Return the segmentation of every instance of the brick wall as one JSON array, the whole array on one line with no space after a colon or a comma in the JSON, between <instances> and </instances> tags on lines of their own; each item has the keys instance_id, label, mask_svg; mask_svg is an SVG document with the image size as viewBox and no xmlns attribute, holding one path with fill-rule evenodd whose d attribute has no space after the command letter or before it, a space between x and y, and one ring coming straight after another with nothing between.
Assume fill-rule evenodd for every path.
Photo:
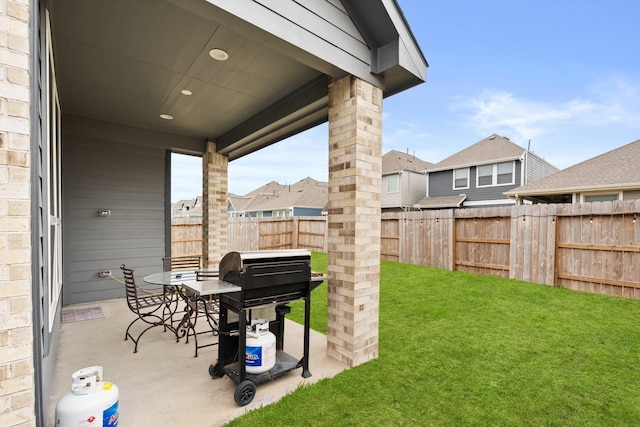
<instances>
[{"instance_id":1,"label":"brick wall","mask_svg":"<svg viewBox=\"0 0 640 427\"><path fill-rule=\"evenodd\" d=\"M328 271L330 278L328 288L327 338L329 355L352 367L378 356L378 324L379 302L381 201L382 90L352 76L330 83L329 94L329 197L328 220Z\"/></svg>"},{"instance_id":2,"label":"brick wall","mask_svg":"<svg viewBox=\"0 0 640 427\"><path fill-rule=\"evenodd\" d=\"M203 199L203 241L204 267L216 267L228 249L228 218L227 214L228 192L228 158L216 153L215 143L209 142L207 146L207 150L203 159L203 186L204 190Z\"/></svg>"},{"instance_id":3,"label":"brick wall","mask_svg":"<svg viewBox=\"0 0 640 427\"><path fill-rule=\"evenodd\" d=\"M0 426L28 426L35 425L32 330L30 219L30 194L29 47L29 0L0 0Z\"/></svg>"}]
</instances>

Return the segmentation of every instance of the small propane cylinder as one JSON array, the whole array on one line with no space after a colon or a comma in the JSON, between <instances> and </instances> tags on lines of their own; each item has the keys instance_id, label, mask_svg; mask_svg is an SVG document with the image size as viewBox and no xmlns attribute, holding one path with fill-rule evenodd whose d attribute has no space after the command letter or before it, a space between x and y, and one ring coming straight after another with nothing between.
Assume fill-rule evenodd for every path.
<instances>
[{"instance_id":1,"label":"small propane cylinder","mask_svg":"<svg viewBox=\"0 0 640 427\"><path fill-rule=\"evenodd\" d=\"M82 369L73 373L71 391L64 395L57 404L55 413L56 427L80 427L85 426L98 427L117 426L119 417L118 408L119 390L115 384L102 381L103 366L94 366Z\"/></svg>"},{"instance_id":2,"label":"small propane cylinder","mask_svg":"<svg viewBox=\"0 0 640 427\"><path fill-rule=\"evenodd\" d=\"M276 362L276 338L274 334L269 331L269 322L264 319L256 319L252 321L251 326L247 326L246 337L246 373L257 374L266 372L273 368Z\"/></svg>"}]
</instances>

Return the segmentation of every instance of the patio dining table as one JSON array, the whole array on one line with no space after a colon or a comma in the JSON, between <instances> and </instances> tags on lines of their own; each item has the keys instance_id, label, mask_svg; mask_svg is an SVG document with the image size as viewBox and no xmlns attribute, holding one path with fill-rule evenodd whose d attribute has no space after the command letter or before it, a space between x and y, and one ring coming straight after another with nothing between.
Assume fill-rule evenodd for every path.
<instances>
[{"instance_id":1,"label":"patio dining table","mask_svg":"<svg viewBox=\"0 0 640 427\"><path fill-rule=\"evenodd\" d=\"M209 277L217 272L210 270L199 270L209 274L205 280L197 280L196 270L181 270L156 273L143 277L144 282L149 284L162 285L166 292L171 292L177 295L178 299L184 302L184 314L175 328L176 338L186 337L187 344L191 330L195 343L195 356L197 357L199 348L205 347L216 344L198 345L197 339L196 324L199 316L203 314L206 318L213 335L218 335L217 322L213 317L216 313L217 301L216 297L221 293L236 292L241 291L241 287L214 277Z\"/></svg>"}]
</instances>

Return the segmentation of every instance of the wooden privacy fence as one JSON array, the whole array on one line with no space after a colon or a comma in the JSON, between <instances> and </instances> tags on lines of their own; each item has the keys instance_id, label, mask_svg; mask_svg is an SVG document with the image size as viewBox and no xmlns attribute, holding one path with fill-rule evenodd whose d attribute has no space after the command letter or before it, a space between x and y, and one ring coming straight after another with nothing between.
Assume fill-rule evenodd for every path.
<instances>
[{"instance_id":1,"label":"wooden privacy fence","mask_svg":"<svg viewBox=\"0 0 640 427\"><path fill-rule=\"evenodd\" d=\"M588 292L640 299L640 200L634 201L569 204L534 205L397 213L384 213L381 220L381 259L462 271L491 276L498 276ZM248 250L304 248L325 253L327 249L327 234L326 217L294 217L290 218L235 218L229 220L229 250ZM201 230L187 235L201 235Z\"/></svg>"}]
</instances>

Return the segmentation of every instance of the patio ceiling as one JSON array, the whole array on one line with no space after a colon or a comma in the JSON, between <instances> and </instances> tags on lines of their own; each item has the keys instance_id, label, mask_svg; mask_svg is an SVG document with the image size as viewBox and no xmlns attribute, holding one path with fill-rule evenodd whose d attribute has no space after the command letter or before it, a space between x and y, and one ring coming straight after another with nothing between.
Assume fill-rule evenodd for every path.
<instances>
[{"instance_id":1,"label":"patio ceiling","mask_svg":"<svg viewBox=\"0 0 640 427\"><path fill-rule=\"evenodd\" d=\"M351 73L383 88L385 97L424 82L427 64L395 0L343 0L274 2L261 0L118 0L98 1L76 0L50 0L55 69L62 109L64 113L214 141L218 152L232 160L326 121L329 78L341 78ZM220 49L228 54L227 60L217 60L210 55L211 49ZM163 114L171 116L171 120L162 119Z\"/></svg>"},{"instance_id":2,"label":"patio ceiling","mask_svg":"<svg viewBox=\"0 0 640 427\"><path fill-rule=\"evenodd\" d=\"M162 1L158 0L120 0L98 1L76 0L53 0L51 14L56 74L62 109L65 113L215 141L219 151L233 159L325 121L327 117L327 75L296 59L293 51L274 47L269 35L236 19L203 0ZM209 52L215 48L228 52L228 59L223 61L213 59ZM161 118L162 114L173 116L172 121ZM183 89L190 91L191 95L182 94ZM334 69L332 74L344 73Z\"/></svg>"}]
</instances>

